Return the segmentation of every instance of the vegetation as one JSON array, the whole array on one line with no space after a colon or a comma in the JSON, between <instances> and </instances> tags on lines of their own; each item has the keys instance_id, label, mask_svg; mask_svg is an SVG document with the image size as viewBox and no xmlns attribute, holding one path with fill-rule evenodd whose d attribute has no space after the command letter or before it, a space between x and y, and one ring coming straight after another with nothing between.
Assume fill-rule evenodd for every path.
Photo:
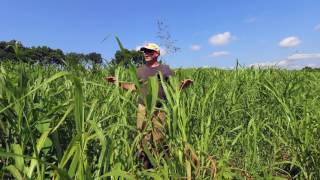
<instances>
[{"instance_id":1,"label":"vegetation","mask_svg":"<svg viewBox=\"0 0 320 180\"><path fill-rule=\"evenodd\" d=\"M0 61L12 61L17 63L22 62L30 64L50 65L69 66L73 66L80 65L84 67L89 67L95 69L104 62L101 54L94 52L88 54L76 53L73 52L69 53L65 53L59 49L53 49L46 46L31 47L31 48L23 46L21 42L14 40L8 42L2 41L0 43Z\"/></svg>"},{"instance_id":2,"label":"vegetation","mask_svg":"<svg viewBox=\"0 0 320 180\"><path fill-rule=\"evenodd\" d=\"M22 62L31 64L52 65L59 65L65 67L77 66L81 66L84 68L90 68L96 70L102 65L106 63L102 57L101 54L94 52L86 54L73 52L69 53L65 53L59 49L53 49L46 46L31 47L31 48L23 46L23 44L15 40L13 40L8 42L4 41L0 41L0 61L5 61ZM143 54L139 51L133 50L129 50L123 47L118 37L116 38L121 48L115 53L114 57L108 63L113 66L119 65L127 67L131 64L139 65L143 64L144 59Z\"/></svg>"},{"instance_id":3,"label":"vegetation","mask_svg":"<svg viewBox=\"0 0 320 180\"><path fill-rule=\"evenodd\" d=\"M315 68L317 67L314 68L306 66L307 67L305 67L301 70L310 71L320 71L320 68Z\"/></svg>"},{"instance_id":4,"label":"vegetation","mask_svg":"<svg viewBox=\"0 0 320 180\"><path fill-rule=\"evenodd\" d=\"M103 79L112 72L107 68L93 73L84 69L66 71L50 65L44 66L21 63L13 63L9 61L0 63L0 179L108 179L112 177L116 179L189 179L193 178L200 179L283 179L291 178L302 179L316 179L320 177L320 145L318 141L320 137L320 81L320 72L294 71L271 69L245 69L239 68L235 70L203 69L176 69L177 76L171 79L169 84L162 82L168 98L162 109L167 112L166 144L169 148L169 155L157 154L149 154L155 169L143 169L136 156L136 149L143 133L139 133L135 127L137 94L106 84ZM115 70L115 75L121 80L135 82L134 67L126 70L118 66ZM194 79L194 85L182 93L178 88L178 81L185 78ZM155 92L151 91L147 104L149 114L154 108L154 96ZM150 80L150 89L156 89L156 83Z\"/></svg>"},{"instance_id":5,"label":"vegetation","mask_svg":"<svg viewBox=\"0 0 320 180\"><path fill-rule=\"evenodd\" d=\"M128 67L132 64L136 65L140 65L144 64L144 57L142 52L134 50L122 49L124 50L120 50L116 51L115 56L111 61L110 64L115 65L119 65L123 67Z\"/></svg>"}]
</instances>

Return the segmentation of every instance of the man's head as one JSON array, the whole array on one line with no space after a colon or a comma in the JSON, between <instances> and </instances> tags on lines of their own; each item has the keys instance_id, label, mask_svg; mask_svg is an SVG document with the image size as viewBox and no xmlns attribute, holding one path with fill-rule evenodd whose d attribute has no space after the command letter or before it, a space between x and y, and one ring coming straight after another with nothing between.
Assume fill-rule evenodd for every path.
<instances>
[{"instance_id":1,"label":"man's head","mask_svg":"<svg viewBox=\"0 0 320 180\"><path fill-rule=\"evenodd\" d=\"M144 53L145 61L148 62L152 61L154 60L155 62L160 54L160 49L158 45L154 43L148 43L146 44L142 47L139 49Z\"/></svg>"}]
</instances>

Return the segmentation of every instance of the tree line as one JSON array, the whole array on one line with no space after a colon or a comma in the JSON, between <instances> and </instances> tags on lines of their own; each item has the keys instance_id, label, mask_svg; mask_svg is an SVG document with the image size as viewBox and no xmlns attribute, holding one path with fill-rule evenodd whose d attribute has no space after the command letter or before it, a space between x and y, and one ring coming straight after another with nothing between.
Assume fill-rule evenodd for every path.
<instances>
[{"instance_id":1,"label":"tree line","mask_svg":"<svg viewBox=\"0 0 320 180\"><path fill-rule=\"evenodd\" d=\"M87 53L89 54L70 52L72 53L66 53L59 49L53 49L47 46L40 46L26 47L20 42L16 40L6 41L0 41L0 61L4 61L23 62L31 64L51 65L52 64L63 66L75 65L79 65L85 67L94 68L97 66L110 64L113 65L118 65L120 64L126 66L130 64L143 64L144 58L142 53L138 51L134 50L130 50L123 47L119 39L116 38L119 44L120 50L116 51L114 57L109 60L104 59L100 53L95 52Z\"/></svg>"}]
</instances>

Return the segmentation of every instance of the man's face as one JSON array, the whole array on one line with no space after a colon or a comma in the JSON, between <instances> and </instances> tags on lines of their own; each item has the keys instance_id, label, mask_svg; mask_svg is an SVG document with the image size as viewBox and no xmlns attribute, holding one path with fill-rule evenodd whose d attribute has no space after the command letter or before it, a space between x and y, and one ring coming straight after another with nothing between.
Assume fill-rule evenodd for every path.
<instances>
[{"instance_id":1,"label":"man's face","mask_svg":"<svg viewBox=\"0 0 320 180\"><path fill-rule=\"evenodd\" d=\"M159 55L159 53L155 51L147 49L146 49L142 52L144 52L144 55L145 61L149 62L147 61L153 61L151 60L157 59L157 58Z\"/></svg>"}]
</instances>

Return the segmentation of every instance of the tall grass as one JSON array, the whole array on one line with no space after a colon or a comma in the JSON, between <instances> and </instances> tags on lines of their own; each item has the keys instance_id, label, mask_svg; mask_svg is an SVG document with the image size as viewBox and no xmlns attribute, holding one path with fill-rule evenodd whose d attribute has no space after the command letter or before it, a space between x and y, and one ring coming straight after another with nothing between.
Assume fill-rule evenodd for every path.
<instances>
[{"instance_id":1,"label":"tall grass","mask_svg":"<svg viewBox=\"0 0 320 180\"><path fill-rule=\"evenodd\" d=\"M320 72L293 71L272 69L244 69L230 70L208 69L188 69L176 70L176 77L170 79L170 83L161 81L168 99L161 108L167 113L167 121L165 143L169 148L169 155L148 153L154 165L155 169L143 169L137 157L137 148L144 132L138 132L135 127L138 93L125 91L104 82L104 78L114 71L107 69L96 72L77 70L64 71L54 67L33 66L25 64L1 63L0 68L0 178L29 179L109 179L109 177L124 179L246 179L285 179L289 178L306 179L318 179L320 175L320 144L318 143L320 131L319 123L320 115ZM146 99L147 109L150 119L155 107L155 97L158 86L154 78L149 85L153 92ZM118 68L114 74L123 81L138 82L134 75L134 69L129 70ZM179 81L185 78L194 79L194 84L188 89L184 91L179 90Z\"/></svg>"}]
</instances>

